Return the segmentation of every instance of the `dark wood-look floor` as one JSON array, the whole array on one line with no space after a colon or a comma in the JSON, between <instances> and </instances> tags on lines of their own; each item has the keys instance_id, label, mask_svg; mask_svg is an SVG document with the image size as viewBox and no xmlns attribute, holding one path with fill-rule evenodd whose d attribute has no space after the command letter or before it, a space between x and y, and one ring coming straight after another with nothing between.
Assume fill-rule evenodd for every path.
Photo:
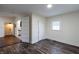
<instances>
[{"instance_id":1,"label":"dark wood-look floor","mask_svg":"<svg viewBox=\"0 0 79 59\"><path fill-rule=\"evenodd\" d=\"M3 38L0 38L0 53L3 54L79 54L79 48L77 47L76 47L69 45L58 42L51 40L47 40L49 39L42 40L34 44L30 44L21 42L19 39L14 36L7 36Z\"/></svg>"},{"instance_id":2,"label":"dark wood-look floor","mask_svg":"<svg viewBox=\"0 0 79 59\"><path fill-rule=\"evenodd\" d=\"M33 45L26 43L22 42L21 40L14 36L10 35L11 36L7 36L0 38L0 54L40 54L40 52L36 50L33 46ZM33 48L33 49L32 50L32 48Z\"/></svg>"},{"instance_id":3,"label":"dark wood-look floor","mask_svg":"<svg viewBox=\"0 0 79 59\"><path fill-rule=\"evenodd\" d=\"M8 36L2 37L0 39L0 47L2 47L15 44L21 42L21 40L20 40L16 37L12 35L8 35L10 36L6 35Z\"/></svg>"},{"instance_id":4,"label":"dark wood-look floor","mask_svg":"<svg viewBox=\"0 0 79 59\"><path fill-rule=\"evenodd\" d=\"M36 43L35 44L36 48L42 52L48 54L79 54L79 47L74 46L66 44L59 42L47 39L46 40L42 40Z\"/></svg>"}]
</instances>

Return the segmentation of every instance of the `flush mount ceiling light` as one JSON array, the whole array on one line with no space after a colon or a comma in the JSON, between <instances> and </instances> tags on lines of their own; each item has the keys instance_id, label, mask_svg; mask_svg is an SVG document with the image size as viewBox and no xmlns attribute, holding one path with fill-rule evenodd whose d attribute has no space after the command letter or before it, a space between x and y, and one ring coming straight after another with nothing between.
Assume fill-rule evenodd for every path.
<instances>
[{"instance_id":1,"label":"flush mount ceiling light","mask_svg":"<svg viewBox=\"0 0 79 59\"><path fill-rule=\"evenodd\" d=\"M48 8L52 8L52 4L48 4L47 7Z\"/></svg>"}]
</instances>

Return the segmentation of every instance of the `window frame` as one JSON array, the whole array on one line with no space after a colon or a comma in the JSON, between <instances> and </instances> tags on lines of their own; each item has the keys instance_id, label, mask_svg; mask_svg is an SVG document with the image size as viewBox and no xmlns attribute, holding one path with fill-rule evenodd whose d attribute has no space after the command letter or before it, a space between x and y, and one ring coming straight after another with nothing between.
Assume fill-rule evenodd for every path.
<instances>
[{"instance_id":1,"label":"window frame","mask_svg":"<svg viewBox=\"0 0 79 59\"><path fill-rule=\"evenodd\" d=\"M55 31L59 31L60 29L60 21L52 21L52 30ZM56 29L56 27L57 27L57 28Z\"/></svg>"}]
</instances>

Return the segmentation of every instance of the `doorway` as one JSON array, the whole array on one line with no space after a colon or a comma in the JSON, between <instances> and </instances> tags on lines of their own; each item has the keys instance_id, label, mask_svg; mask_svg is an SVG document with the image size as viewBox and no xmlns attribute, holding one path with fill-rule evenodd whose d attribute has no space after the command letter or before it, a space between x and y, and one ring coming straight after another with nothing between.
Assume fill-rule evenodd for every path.
<instances>
[{"instance_id":1,"label":"doorway","mask_svg":"<svg viewBox=\"0 0 79 59\"><path fill-rule=\"evenodd\" d=\"M5 22L4 27L5 36L8 35L14 35L14 24L12 23L6 23Z\"/></svg>"}]
</instances>

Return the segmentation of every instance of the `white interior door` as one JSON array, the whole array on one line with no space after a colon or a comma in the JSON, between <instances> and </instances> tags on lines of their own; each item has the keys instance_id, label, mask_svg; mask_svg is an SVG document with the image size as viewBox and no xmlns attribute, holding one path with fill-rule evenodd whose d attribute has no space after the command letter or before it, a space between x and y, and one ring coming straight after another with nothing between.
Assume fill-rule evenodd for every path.
<instances>
[{"instance_id":1,"label":"white interior door","mask_svg":"<svg viewBox=\"0 0 79 59\"><path fill-rule=\"evenodd\" d=\"M29 44L29 17L23 17L22 20L22 29L21 34L21 38L23 42L28 42Z\"/></svg>"}]
</instances>

